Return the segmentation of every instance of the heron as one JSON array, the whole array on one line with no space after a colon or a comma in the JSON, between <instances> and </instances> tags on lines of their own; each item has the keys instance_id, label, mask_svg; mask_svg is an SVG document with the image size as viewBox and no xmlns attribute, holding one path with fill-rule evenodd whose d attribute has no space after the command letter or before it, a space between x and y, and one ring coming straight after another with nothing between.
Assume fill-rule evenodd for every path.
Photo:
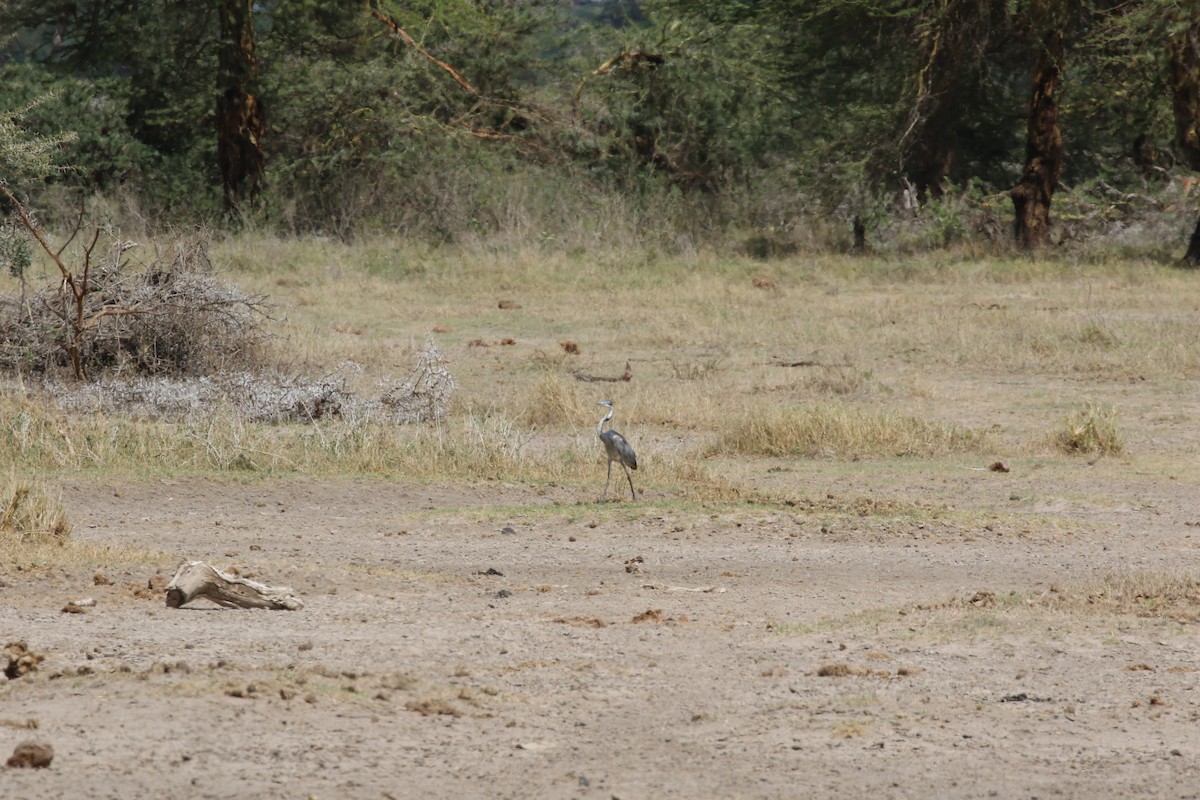
<instances>
[{"instance_id":1,"label":"heron","mask_svg":"<svg viewBox=\"0 0 1200 800\"><path fill-rule=\"evenodd\" d=\"M611 478L611 468L614 461L619 463L624 470L630 487L632 500L637 500L629 469L637 470L637 460L635 452L626 439L618 431L611 429L605 430L605 425L610 422L615 413L612 400L602 400L596 405L607 407L608 413L600 421L597 427L597 433L604 446L607 456L608 473L601 502L605 502Z\"/></svg>"}]
</instances>

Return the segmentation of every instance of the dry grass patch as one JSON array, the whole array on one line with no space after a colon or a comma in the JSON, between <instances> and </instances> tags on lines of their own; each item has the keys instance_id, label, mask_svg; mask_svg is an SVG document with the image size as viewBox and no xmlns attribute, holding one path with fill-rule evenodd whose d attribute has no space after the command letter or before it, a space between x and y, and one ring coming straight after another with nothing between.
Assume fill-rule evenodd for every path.
<instances>
[{"instance_id":1,"label":"dry grass patch","mask_svg":"<svg viewBox=\"0 0 1200 800\"><path fill-rule=\"evenodd\" d=\"M40 485L10 473L0 490L0 543L39 544L52 543L62 545L69 537L73 528L59 498L52 496Z\"/></svg>"},{"instance_id":2,"label":"dry grass patch","mask_svg":"<svg viewBox=\"0 0 1200 800\"><path fill-rule=\"evenodd\" d=\"M68 415L21 397L0 396L0 414L12 422L0 430L0 460L37 470L103 470L108 474L145 474L148 470L169 474L237 473L244 475L399 475L418 480L494 479L533 483L560 483L599 490L604 481L603 449L592 433L575 437L564 445L541 437L528 426L502 414L461 412L435 424L401 425L368 418L335 418L304 423L257 423L230 407L176 421L142 420L107 414ZM735 502L752 494L728 481L716 478L693 456L657 455L645 450L646 467L634 478L638 490L704 502Z\"/></svg>"},{"instance_id":3,"label":"dry grass patch","mask_svg":"<svg viewBox=\"0 0 1200 800\"><path fill-rule=\"evenodd\" d=\"M847 398L867 396L871 392L874 382L871 375L851 367L821 365L803 376L799 384L801 389L808 393L817 395Z\"/></svg>"},{"instance_id":4,"label":"dry grass patch","mask_svg":"<svg viewBox=\"0 0 1200 800\"><path fill-rule=\"evenodd\" d=\"M578 381L557 372L547 372L539 378L527 392L517 408L516 415L521 422L532 427L574 426L586 422L583 411L588 405L580 390Z\"/></svg>"},{"instance_id":5,"label":"dry grass patch","mask_svg":"<svg viewBox=\"0 0 1200 800\"><path fill-rule=\"evenodd\" d=\"M960 597L938 603L917 605L915 610L926 611L958 609L987 616L1000 612L1039 609L1044 609L1073 614L1094 614L1169 619L1181 622L1200 622L1200 575L1191 573L1137 570L1111 572L1094 580L1072 584L1056 585L1038 593L1016 592L1000 595L987 591L979 591L968 597Z\"/></svg>"},{"instance_id":6,"label":"dry grass patch","mask_svg":"<svg viewBox=\"0 0 1200 800\"><path fill-rule=\"evenodd\" d=\"M1124 448L1124 440L1117 426L1117 413L1115 408L1088 403L1084 408L1071 413L1064 421L1060 429L1051 434L1050 440L1054 448L1068 454L1094 455L1113 455L1121 453Z\"/></svg>"},{"instance_id":7,"label":"dry grass patch","mask_svg":"<svg viewBox=\"0 0 1200 800\"><path fill-rule=\"evenodd\" d=\"M1200 621L1200 575L1189 573L1173 573L1137 570L1110 573L1096 581L1063 588L1057 588L1038 598L1039 603L1057 608L1143 617L1164 618L1189 622Z\"/></svg>"},{"instance_id":8,"label":"dry grass patch","mask_svg":"<svg viewBox=\"0 0 1200 800\"><path fill-rule=\"evenodd\" d=\"M933 457L952 453L984 450L989 442L984 433L955 425L930 421L890 411L861 409L853 406L840 405L815 407L761 408L747 412L719 437L711 449L711 454L824 457L917 456Z\"/></svg>"}]
</instances>

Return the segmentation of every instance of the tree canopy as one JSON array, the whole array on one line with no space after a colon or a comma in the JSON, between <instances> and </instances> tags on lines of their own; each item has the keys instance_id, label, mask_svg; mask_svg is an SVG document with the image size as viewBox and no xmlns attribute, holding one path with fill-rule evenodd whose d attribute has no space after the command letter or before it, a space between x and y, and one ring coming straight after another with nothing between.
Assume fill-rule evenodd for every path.
<instances>
[{"instance_id":1,"label":"tree canopy","mask_svg":"<svg viewBox=\"0 0 1200 800\"><path fill-rule=\"evenodd\" d=\"M779 230L802 218L845 221L890 214L897 205L936 202L952 190L1050 204L1056 186L1101 184L1131 193L1200 164L1197 17L1169 0L576 0L569 2L494 0L263 0L216 0L199 3L12 0L0 10L0 131L1 149L16 113L44 145L72 133L68 171L40 176L22 190L48 197L97 193L119 196L156 220L175 222L253 217L280 230L350 235L380 229L441 240L535 224L552 236L556 226L618 205L631 210L646 234L676 235L689 227ZM1049 166L1034 140L1062 149L1058 162ZM0 169L14 185L27 178L7 160Z\"/></svg>"}]
</instances>

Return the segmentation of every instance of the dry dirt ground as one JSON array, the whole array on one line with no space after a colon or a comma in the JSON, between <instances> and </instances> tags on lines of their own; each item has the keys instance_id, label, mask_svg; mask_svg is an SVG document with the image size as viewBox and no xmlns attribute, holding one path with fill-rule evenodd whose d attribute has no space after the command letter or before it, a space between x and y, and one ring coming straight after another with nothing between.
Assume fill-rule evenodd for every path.
<instances>
[{"instance_id":1,"label":"dry dirt ground","mask_svg":"<svg viewBox=\"0 0 1200 800\"><path fill-rule=\"evenodd\" d=\"M78 483L62 490L78 540L149 550L151 557L100 568L111 584L94 583L95 566L7 565L0 574L0 645L20 640L45 657L38 670L0 685L0 757L29 738L54 746L50 769L0 769L0 794L9 798L255 797L266 798L1131 797L1200 797L1200 656L1191 619L1088 612L1085 588L1111 572L1192 570L1200 555L1194 482L1141 474L1126 461L1032 460L1010 463L1011 472L866 463L831 471L763 470L790 503L665 511L653 496L601 505L573 489L504 483L456 485L321 481ZM298 592L307 606L296 612L226 610L205 603L169 610L147 580L184 559L201 559ZM61 613L66 601L94 598L88 613Z\"/></svg>"}]
</instances>

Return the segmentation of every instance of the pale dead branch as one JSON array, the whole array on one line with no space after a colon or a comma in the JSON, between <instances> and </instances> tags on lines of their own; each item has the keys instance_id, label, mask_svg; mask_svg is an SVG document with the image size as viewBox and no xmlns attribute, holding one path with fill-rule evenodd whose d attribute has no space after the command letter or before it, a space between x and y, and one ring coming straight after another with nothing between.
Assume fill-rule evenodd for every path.
<instances>
[{"instance_id":1,"label":"pale dead branch","mask_svg":"<svg viewBox=\"0 0 1200 800\"><path fill-rule=\"evenodd\" d=\"M305 606L289 587L271 587L264 584L219 570L204 562L198 561L188 561L180 564L166 589L166 605L171 608L178 608L197 598L204 598L224 608L283 610L300 610Z\"/></svg>"}]
</instances>

